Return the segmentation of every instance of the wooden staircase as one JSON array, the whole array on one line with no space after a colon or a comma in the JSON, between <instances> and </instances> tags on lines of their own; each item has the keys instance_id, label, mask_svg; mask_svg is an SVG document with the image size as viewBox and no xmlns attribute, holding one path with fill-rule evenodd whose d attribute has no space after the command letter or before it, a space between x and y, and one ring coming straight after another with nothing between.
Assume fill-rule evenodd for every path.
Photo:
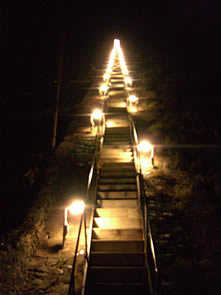
<instances>
[{"instance_id":1,"label":"wooden staircase","mask_svg":"<svg viewBox=\"0 0 221 295\"><path fill-rule=\"evenodd\" d=\"M124 294L128 292L135 294L148 294L148 276L146 264L146 257L144 241L143 222L139 204L135 169L129 122L127 112L125 108L113 108L115 96L113 93L113 97L110 97L108 102L111 106L108 110L108 118L124 121L123 127L114 127L106 128L104 139L103 148L100 155L101 167L99 174L97 190L96 206L93 219L92 236L89 262L86 285L86 294ZM116 74L118 83L122 84L123 81L119 74ZM114 87L117 88L117 82Z\"/></svg>"}]
</instances>

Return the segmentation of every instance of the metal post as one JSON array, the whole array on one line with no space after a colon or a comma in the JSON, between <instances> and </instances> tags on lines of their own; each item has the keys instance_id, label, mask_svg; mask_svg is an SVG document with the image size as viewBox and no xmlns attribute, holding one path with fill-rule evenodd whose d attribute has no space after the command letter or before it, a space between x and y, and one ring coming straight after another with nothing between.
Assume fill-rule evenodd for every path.
<instances>
[{"instance_id":1,"label":"metal post","mask_svg":"<svg viewBox=\"0 0 221 295\"><path fill-rule=\"evenodd\" d=\"M66 38L65 32L63 32L61 41L60 54L58 66L58 75L57 86L56 103L56 107L54 117L53 137L52 142L52 149L54 150L56 145L56 141L57 129L58 119L59 105L61 88L62 76L63 61L64 51L64 46L65 36Z\"/></svg>"}]
</instances>

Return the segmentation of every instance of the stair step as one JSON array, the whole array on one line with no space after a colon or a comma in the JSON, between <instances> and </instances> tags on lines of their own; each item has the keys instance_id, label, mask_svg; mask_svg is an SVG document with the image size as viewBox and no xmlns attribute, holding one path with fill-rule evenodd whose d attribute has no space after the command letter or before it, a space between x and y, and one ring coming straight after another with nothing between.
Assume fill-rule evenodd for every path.
<instances>
[{"instance_id":1,"label":"stair step","mask_svg":"<svg viewBox=\"0 0 221 295\"><path fill-rule=\"evenodd\" d=\"M114 153L118 152L116 153L123 152L130 152L131 154L132 150L131 147L127 146L129 147L116 147L108 146L104 145L102 150L101 153Z\"/></svg>"},{"instance_id":2,"label":"stair step","mask_svg":"<svg viewBox=\"0 0 221 295\"><path fill-rule=\"evenodd\" d=\"M127 191L123 189L122 190L116 189L118 190L100 190L97 192L97 196L102 199L106 199L111 198L109 199L122 198L132 198L132 199L137 197L137 190L135 189L127 190Z\"/></svg>"},{"instance_id":3,"label":"stair step","mask_svg":"<svg viewBox=\"0 0 221 295\"><path fill-rule=\"evenodd\" d=\"M91 251L98 252L108 252L112 253L121 252L128 253L132 252L134 253L139 252L143 252L144 250L144 241L142 240L101 240L93 239L91 245Z\"/></svg>"},{"instance_id":4,"label":"stair step","mask_svg":"<svg viewBox=\"0 0 221 295\"><path fill-rule=\"evenodd\" d=\"M112 132L111 131L110 129L107 129L105 134L105 138L106 140L117 139L115 140L124 139L131 140L130 133L127 131L117 132L116 131Z\"/></svg>"},{"instance_id":5,"label":"stair step","mask_svg":"<svg viewBox=\"0 0 221 295\"><path fill-rule=\"evenodd\" d=\"M135 169L117 169L119 170L113 169L104 169L102 168L100 172L100 175L103 176L111 176L109 177L118 176L118 177L131 176L136 177L136 173Z\"/></svg>"},{"instance_id":6,"label":"stair step","mask_svg":"<svg viewBox=\"0 0 221 295\"><path fill-rule=\"evenodd\" d=\"M106 150L102 150L102 151L100 155L101 158L124 158L128 159L133 158L133 153L130 151L123 151L119 149L120 150L114 149L111 150L113 151Z\"/></svg>"},{"instance_id":7,"label":"stair step","mask_svg":"<svg viewBox=\"0 0 221 295\"><path fill-rule=\"evenodd\" d=\"M120 134L126 134L130 135L130 128L129 126L127 127L115 127L106 129L105 134L111 135L114 134L114 135L117 134L115 135Z\"/></svg>"},{"instance_id":8,"label":"stair step","mask_svg":"<svg viewBox=\"0 0 221 295\"><path fill-rule=\"evenodd\" d=\"M85 293L88 294L95 294L99 295L110 294L120 295L127 294L133 294L146 295L147 293L147 289L144 283L126 283L128 284L122 283L94 283L89 286L89 292Z\"/></svg>"},{"instance_id":9,"label":"stair step","mask_svg":"<svg viewBox=\"0 0 221 295\"><path fill-rule=\"evenodd\" d=\"M131 143L131 138L126 136L109 136L104 138L104 143L109 142L114 142L114 143L118 142L123 143L128 142L126 143Z\"/></svg>"},{"instance_id":10,"label":"stair step","mask_svg":"<svg viewBox=\"0 0 221 295\"><path fill-rule=\"evenodd\" d=\"M110 139L105 139L103 145L104 143L103 147L106 148L104 147L115 148L124 147L124 149L126 145L129 148L133 147L132 146L132 142L130 140L126 139L125 140L120 138L119 139L111 140L113 139L108 140Z\"/></svg>"},{"instance_id":11,"label":"stair step","mask_svg":"<svg viewBox=\"0 0 221 295\"><path fill-rule=\"evenodd\" d=\"M110 82L113 83L123 83L124 81L122 74L121 77L117 77L113 76L110 77Z\"/></svg>"},{"instance_id":12,"label":"stair step","mask_svg":"<svg viewBox=\"0 0 221 295\"><path fill-rule=\"evenodd\" d=\"M140 228L142 227L141 218L137 217L130 218L126 217L94 217L93 226L94 227L104 228L121 229L136 228Z\"/></svg>"},{"instance_id":13,"label":"stair step","mask_svg":"<svg viewBox=\"0 0 221 295\"><path fill-rule=\"evenodd\" d=\"M127 115L127 111L126 108L113 107L109 107L108 110L109 113L112 113L118 116L121 116L122 114L126 116ZM119 99L125 96L126 94L126 92L124 91L110 91L109 94L110 97L111 95L116 94L113 96L117 95L115 96L119 95ZM116 93L113 93L114 92Z\"/></svg>"},{"instance_id":14,"label":"stair step","mask_svg":"<svg viewBox=\"0 0 221 295\"><path fill-rule=\"evenodd\" d=\"M117 198L119 199L103 199L97 200L97 203L98 207L107 208L125 207L126 208L138 208L139 204L139 202L137 198L131 199L123 199Z\"/></svg>"},{"instance_id":15,"label":"stair step","mask_svg":"<svg viewBox=\"0 0 221 295\"><path fill-rule=\"evenodd\" d=\"M117 170L122 169L127 169L125 170L131 169L135 169L134 163L124 163L120 164L116 163L112 162L114 163L105 164L105 162L102 167L102 169L106 170L109 169L116 169L117 167Z\"/></svg>"},{"instance_id":16,"label":"stair step","mask_svg":"<svg viewBox=\"0 0 221 295\"><path fill-rule=\"evenodd\" d=\"M92 239L96 239L113 240L142 240L143 238L143 234L142 229L107 229L97 228L93 228L92 237Z\"/></svg>"},{"instance_id":17,"label":"stair step","mask_svg":"<svg viewBox=\"0 0 221 295\"><path fill-rule=\"evenodd\" d=\"M114 184L112 183L116 184L120 183L119 184L123 183L132 184L136 185L136 178L134 176L130 177L122 176L124 177L117 177L119 176L111 177L107 177L101 176L103 177L100 177L99 185L101 185Z\"/></svg>"},{"instance_id":18,"label":"stair step","mask_svg":"<svg viewBox=\"0 0 221 295\"><path fill-rule=\"evenodd\" d=\"M115 75L111 77L110 82L112 83L116 83L120 82L123 83L124 82L124 78L123 75L119 74L121 75Z\"/></svg>"},{"instance_id":19,"label":"stair step","mask_svg":"<svg viewBox=\"0 0 221 295\"><path fill-rule=\"evenodd\" d=\"M137 187L136 186L136 182L132 183L120 182L122 183L100 183L99 181L98 190L101 191L108 191L115 190L113 191L122 190L127 190L125 191L131 190L136 191Z\"/></svg>"},{"instance_id":20,"label":"stair step","mask_svg":"<svg viewBox=\"0 0 221 295\"><path fill-rule=\"evenodd\" d=\"M95 217L126 217L130 218L135 217L140 217L141 215L141 213L139 209L137 208L96 208L95 213Z\"/></svg>"},{"instance_id":21,"label":"stair step","mask_svg":"<svg viewBox=\"0 0 221 295\"><path fill-rule=\"evenodd\" d=\"M114 162L117 163L126 163L130 162L133 163L134 161L133 157L127 158L121 158L123 157L115 158L107 157L103 157L101 158L103 162L108 163Z\"/></svg>"},{"instance_id":22,"label":"stair step","mask_svg":"<svg viewBox=\"0 0 221 295\"><path fill-rule=\"evenodd\" d=\"M110 88L110 91L124 91L124 87L125 89L124 85L124 84L119 85L121 84L115 85L112 84Z\"/></svg>"},{"instance_id":23,"label":"stair step","mask_svg":"<svg viewBox=\"0 0 221 295\"><path fill-rule=\"evenodd\" d=\"M118 148L119 146L119 142L107 141L108 142L104 142L103 147L105 147ZM123 148L131 148L132 145L131 142L120 142L120 146Z\"/></svg>"},{"instance_id":24,"label":"stair step","mask_svg":"<svg viewBox=\"0 0 221 295\"><path fill-rule=\"evenodd\" d=\"M96 266L91 266L90 268L89 266L89 271L88 275L89 283L89 285L91 281L92 283L96 281L99 282L106 282L133 283L143 283L146 279L146 272L144 267L134 266L126 267L128 266L122 267L118 267L110 266L112 267Z\"/></svg>"},{"instance_id":25,"label":"stair step","mask_svg":"<svg viewBox=\"0 0 221 295\"><path fill-rule=\"evenodd\" d=\"M117 73L112 73L111 78L112 79L123 79L123 75L120 70L120 73L115 74Z\"/></svg>"},{"instance_id":26,"label":"stair step","mask_svg":"<svg viewBox=\"0 0 221 295\"><path fill-rule=\"evenodd\" d=\"M118 253L95 252L92 252L90 256L90 265L105 266L140 266L145 265L145 255L143 252L139 253L126 253L122 252Z\"/></svg>"}]
</instances>

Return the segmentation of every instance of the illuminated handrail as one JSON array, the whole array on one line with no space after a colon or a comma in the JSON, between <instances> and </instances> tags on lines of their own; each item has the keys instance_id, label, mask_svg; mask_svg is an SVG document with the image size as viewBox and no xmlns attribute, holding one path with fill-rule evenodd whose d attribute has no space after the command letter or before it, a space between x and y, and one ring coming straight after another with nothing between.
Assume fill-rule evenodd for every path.
<instances>
[{"instance_id":1,"label":"illuminated handrail","mask_svg":"<svg viewBox=\"0 0 221 295\"><path fill-rule=\"evenodd\" d=\"M151 261L148 260L147 266L150 271L150 275L148 272L148 280L149 284L150 292L151 295L158 295L160 287L158 269L154 247L152 236L151 228L148 216L148 206L147 199L145 193L143 177L141 167L140 153L137 149L138 142L138 138L136 128L133 120L131 116L128 114L129 119L131 128L131 133L135 158L135 163L138 175L137 176L138 193L141 211L142 211L144 228L145 232L146 247L147 253L151 253Z\"/></svg>"},{"instance_id":2,"label":"illuminated handrail","mask_svg":"<svg viewBox=\"0 0 221 295\"><path fill-rule=\"evenodd\" d=\"M85 247L84 251L85 255L84 275L82 287L82 294L84 294L85 284L86 280L86 276L88 265L90 250L90 244L91 243L87 242L91 240L92 231L92 227L95 203L95 198L91 197L91 192L93 180L96 176L97 160L97 156L99 152L102 145L102 140L103 136L101 136L97 135L95 141L95 150L88 177L87 190L87 199L91 202L90 213L90 222L88 227L88 231L87 233L87 228L86 211L83 212L81 216L80 223L77 236L77 240L75 248L74 258L72 266L71 278L69 286L68 295L72 295L76 294L75 285L75 279L74 275L76 268L77 260L77 256L80 243L80 237L83 229L84 231ZM95 192L96 190L97 182L96 184L95 182Z\"/></svg>"}]
</instances>

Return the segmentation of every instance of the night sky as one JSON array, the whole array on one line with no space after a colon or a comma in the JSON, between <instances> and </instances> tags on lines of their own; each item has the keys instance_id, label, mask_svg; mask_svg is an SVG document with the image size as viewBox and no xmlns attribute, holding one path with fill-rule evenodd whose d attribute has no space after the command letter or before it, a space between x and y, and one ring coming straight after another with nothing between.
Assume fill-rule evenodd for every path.
<instances>
[{"instance_id":1,"label":"night sky","mask_svg":"<svg viewBox=\"0 0 221 295\"><path fill-rule=\"evenodd\" d=\"M18 6L8 12L9 32L13 42L12 54L11 59L15 61L16 74L22 74L19 79L20 86L27 88L31 86L33 79L55 75L57 69L56 64L56 59L58 55L62 31L66 32L65 51L66 62L65 72L70 73L70 79L77 75L81 68L82 59L87 62L87 60L95 61L95 49L106 57L99 49L107 44L106 49L108 53L114 37L118 35L127 49L131 48L139 54L140 48L147 48L152 42L153 46L172 50L176 52L181 51L184 45L192 51L192 56L196 55L196 51L203 50L208 47L207 41L214 41L212 34L216 33L218 21L218 13L213 5L213 1L206 0L198 1L148 1L144 7L141 2L136 6L129 4L123 5L118 2L113 4L105 2L102 6L98 4L89 4L83 3L79 5L75 2L71 5L64 4L60 1L34 1ZM214 48L215 44L209 44Z\"/></svg>"}]
</instances>

